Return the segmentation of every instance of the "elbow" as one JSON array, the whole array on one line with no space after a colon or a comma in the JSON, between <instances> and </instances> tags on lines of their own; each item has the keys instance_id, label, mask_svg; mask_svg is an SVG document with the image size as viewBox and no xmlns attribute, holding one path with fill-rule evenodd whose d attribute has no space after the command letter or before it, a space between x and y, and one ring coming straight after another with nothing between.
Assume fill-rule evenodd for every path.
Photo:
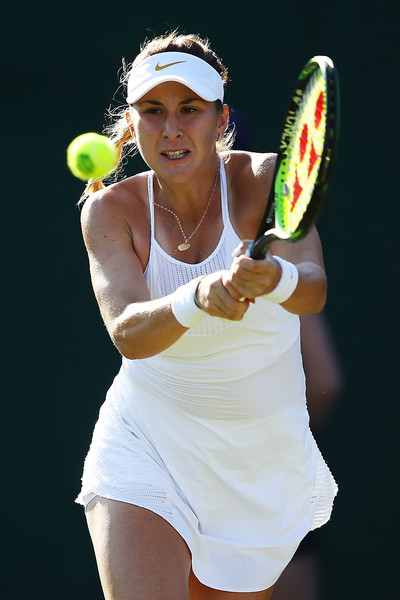
<instances>
[{"instance_id":1,"label":"elbow","mask_svg":"<svg viewBox=\"0 0 400 600\"><path fill-rule=\"evenodd\" d=\"M327 287L325 284L323 288L317 296L316 294L315 302L314 313L320 313L324 308L326 304L327 298Z\"/></svg>"},{"instance_id":2,"label":"elbow","mask_svg":"<svg viewBox=\"0 0 400 600\"><path fill-rule=\"evenodd\" d=\"M314 284L311 290L312 302L310 302L310 307L309 314L316 314L321 312L324 308L326 304L327 298L327 278L325 274L325 273L318 272L319 277L314 280Z\"/></svg>"},{"instance_id":3,"label":"elbow","mask_svg":"<svg viewBox=\"0 0 400 600\"><path fill-rule=\"evenodd\" d=\"M313 301L310 305L310 310L306 313L309 314L316 314L321 313L324 308L326 304L327 298L327 292L326 285L318 294L314 294Z\"/></svg>"},{"instance_id":4,"label":"elbow","mask_svg":"<svg viewBox=\"0 0 400 600\"><path fill-rule=\"evenodd\" d=\"M304 290L300 297L296 299L296 303L293 312L299 315L307 315L320 313L325 307L327 299L327 288L326 279L322 280L322 279L310 289L306 291Z\"/></svg>"},{"instance_id":5,"label":"elbow","mask_svg":"<svg viewBox=\"0 0 400 600\"><path fill-rule=\"evenodd\" d=\"M131 360L148 358L156 353L145 344L143 338L140 336L124 329L120 330L116 329L111 336L113 343L121 355L125 358Z\"/></svg>"},{"instance_id":6,"label":"elbow","mask_svg":"<svg viewBox=\"0 0 400 600\"><path fill-rule=\"evenodd\" d=\"M134 360L140 358L144 358L144 356L140 355L132 342L123 337L117 335L113 335L112 340L115 346L121 355L125 358L130 360Z\"/></svg>"},{"instance_id":7,"label":"elbow","mask_svg":"<svg viewBox=\"0 0 400 600\"><path fill-rule=\"evenodd\" d=\"M321 283L319 298L318 310L315 312L321 312L325 307L327 300L327 278L325 274L324 277Z\"/></svg>"},{"instance_id":8,"label":"elbow","mask_svg":"<svg viewBox=\"0 0 400 600\"><path fill-rule=\"evenodd\" d=\"M110 330L110 336L114 345L122 356L130 360L141 358L137 353L136 345L132 341L132 337L126 329L117 325L111 332Z\"/></svg>"},{"instance_id":9,"label":"elbow","mask_svg":"<svg viewBox=\"0 0 400 600\"><path fill-rule=\"evenodd\" d=\"M117 336L112 336L112 341L114 345L120 354L125 358L132 360L136 358L129 345L120 340Z\"/></svg>"},{"instance_id":10,"label":"elbow","mask_svg":"<svg viewBox=\"0 0 400 600\"><path fill-rule=\"evenodd\" d=\"M114 342L118 350L123 357L130 360L134 360L142 357L138 356L135 352L134 353L130 347L125 345L116 343Z\"/></svg>"}]
</instances>

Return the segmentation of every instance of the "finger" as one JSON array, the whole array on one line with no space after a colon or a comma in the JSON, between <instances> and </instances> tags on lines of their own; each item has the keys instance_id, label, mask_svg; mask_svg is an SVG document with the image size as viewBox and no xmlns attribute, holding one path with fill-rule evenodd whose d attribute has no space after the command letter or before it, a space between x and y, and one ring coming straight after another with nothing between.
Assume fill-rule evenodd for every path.
<instances>
[{"instance_id":1,"label":"finger","mask_svg":"<svg viewBox=\"0 0 400 600\"><path fill-rule=\"evenodd\" d=\"M238 297L234 298L228 291L223 282L228 272L218 273L218 277L214 275L204 277L200 282L198 289L197 300L199 305L212 316L216 316L222 318L227 318L230 320L240 320L249 306L238 302Z\"/></svg>"},{"instance_id":2,"label":"finger","mask_svg":"<svg viewBox=\"0 0 400 600\"><path fill-rule=\"evenodd\" d=\"M244 315L247 311L249 306L249 302L245 298L242 302L236 301L235 305L228 307L224 308L223 314L219 315L219 319L220 318L227 321L240 321Z\"/></svg>"}]
</instances>

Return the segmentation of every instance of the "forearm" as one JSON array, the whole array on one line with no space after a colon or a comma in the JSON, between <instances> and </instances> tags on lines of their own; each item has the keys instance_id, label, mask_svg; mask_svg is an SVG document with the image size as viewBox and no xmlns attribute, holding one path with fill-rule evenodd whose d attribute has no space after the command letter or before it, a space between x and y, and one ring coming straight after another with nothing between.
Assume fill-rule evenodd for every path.
<instances>
[{"instance_id":1,"label":"forearm","mask_svg":"<svg viewBox=\"0 0 400 600\"><path fill-rule=\"evenodd\" d=\"M243 255L235 259L225 285L231 295L236 299L247 299L251 300L258 299L279 304L288 311L299 315L317 313L323 309L326 299L327 283L324 268L318 261L307 259L300 261L292 262L289 257L284 259L277 255L269 255L263 260L254 260Z\"/></svg>"},{"instance_id":2,"label":"forearm","mask_svg":"<svg viewBox=\"0 0 400 600\"><path fill-rule=\"evenodd\" d=\"M150 357L164 351L179 339L187 329L178 322L172 311L171 296L167 296L159 299L129 304L119 316L113 319L105 319L106 325L113 342L121 354L128 359L137 359Z\"/></svg>"},{"instance_id":3,"label":"forearm","mask_svg":"<svg viewBox=\"0 0 400 600\"><path fill-rule=\"evenodd\" d=\"M248 307L248 302L235 301L226 290L223 284L223 280L225 272L221 271L210 275L197 278L184 285L180 286L174 293L159 299L130 303L120 312L116 311L116 315L112 319L110 315L108 303L106 310L102 312L107 328L114 343L124 357L132 359L145 358L159 353L168 348L180 338L188 328L195 327L208 315L215 316L231 320L241 320Z\"/></svg>"},{"instance_id":4,"label":"forearm","mask_svg":"<svg viewBox=\"0 0 400 600\"><path fill-rule=\"evenodd\" d=\"M299 276L297 285L293 293L286 301L281 303L281 306L291 313L302 315L312 314L320 312L324 307L326 301L327 291L327 281L325 273L322 267L312 262L303 262L296 265Z\"/></svg>"},{"instance_id":5,"label":"forearm","mask_svg":"<svg viewBox=\"0 0 400 600\"><path fill-rule=\"evenodd\" d=\"M294 244L290 244L283 242L275 242L264 259L254 260L247 256L247 249L251 243L248 239L243 241L238 249L225 284L230 294L236 299L246 298L252 300L257 298L278 304L290 312L301 315L317 313L322 310L326 302L327 284L323 261L322 251L318 235L315 228L306 238Z\"/></svg>"}]
</instances>

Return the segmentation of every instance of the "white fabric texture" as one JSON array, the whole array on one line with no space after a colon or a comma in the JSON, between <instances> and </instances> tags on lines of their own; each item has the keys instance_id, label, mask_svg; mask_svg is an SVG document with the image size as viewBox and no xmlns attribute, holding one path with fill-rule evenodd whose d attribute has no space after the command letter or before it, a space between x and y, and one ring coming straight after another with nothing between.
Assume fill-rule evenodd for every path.
<instances>
[{"instance_id":1,"label":"white fabric texture","mask_svg":"<svg viewBox=\"0 0 400 600\"><path fill-rule=\"evenodd\" d=\"M263 590L274 584L308 531L324 524L329 518L337 489L336 484L318 449L310 431L305 396L305 383L300 352L299 319L277 305L258 299L239 323L208 317L187 332L165 352L144 360L123 360L121 369L110 389L96 425L90 450L86 459L81 492L77 501L84 504L97 495L143 506L159 514L180 532L191 550L194 574L207 586L228 591L245 592ZM196 265L181 263L164 252L154 238L151 174L149 179L152 231L150 259L145 275L153 298L170 293L193 278L229 266L233 250L240 241L230 222L224 165L221 160L221 194L224 228L219 244L210 257Z\"/></svg>"},{"instance_id":2,"label":"white fabric texture","mask_svg":"<svg viewBox=\"0 0 400 600\"><path fill-rule=\"evenodd\" d=\"M172 300L171 305L173 314L179 323L185 327L193 327L199 324L207 315L196 303L195 299L197 287L202 277L192 280L183 286L179 286L172 296Z\"/></svg>"},{"instance_id":3,"label":"white fabric texture","mask_svg":"<svg viewBox=\"0 0 400 600\"><path fill-rule=\"evenodd\" d=\"M278 256L274 256L275 260L280 264L282 270L280 279L276 287L270 292L260 297L274 303L280 304L289 299L295 290L297 286L299 278L299 274L296 265L285 260Z\"/></svg>"}]
</instances>

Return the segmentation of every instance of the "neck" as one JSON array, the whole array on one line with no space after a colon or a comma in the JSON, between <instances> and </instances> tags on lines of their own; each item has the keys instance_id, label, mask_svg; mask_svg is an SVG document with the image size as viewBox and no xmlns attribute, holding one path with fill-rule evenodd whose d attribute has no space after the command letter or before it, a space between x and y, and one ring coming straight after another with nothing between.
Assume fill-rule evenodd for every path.
<instances>
[{"instance_id":1,"label":"neck","mask_svg":"<svg viewBox=\"0 0 400 600\"><path fill-rule=\"evenodd\" d=\"M208 201L217 176L219 172L219 162L212 167L209 167L194 177L179 182L172 182L164 179L155 174L154 177L155 182L154 189L155 200L160 204L176 212L181 216L185 217L186 215L190 218L191 214L195 217L203 211ZM214 197L218 194L215 188Z\"/></svg>"},{"instance_id":2,"label":"neck","mask_svg":"<svg viewBox=\"0 0 400 600\"><path fill-rule=\"evenodd\" d=\"M182 241L178 245L176 249L182 252L189 250L192 245L192 239L197 235L207 216L209 219L212 208L212 201L217 194L216 193L217 184L219 179L219 170L217 170L214 179L211 190L208 190L208 198L205 205L203 204L200 212L194 210L190 202L186 204L187 211L179 213L164 204L154 201L154 205L169 216L169 222L172 216L176 221L175 225L179 227L180 233L182 237ZM168 225L170 228L170 223Z\"/></svg>"}]
</instances>

